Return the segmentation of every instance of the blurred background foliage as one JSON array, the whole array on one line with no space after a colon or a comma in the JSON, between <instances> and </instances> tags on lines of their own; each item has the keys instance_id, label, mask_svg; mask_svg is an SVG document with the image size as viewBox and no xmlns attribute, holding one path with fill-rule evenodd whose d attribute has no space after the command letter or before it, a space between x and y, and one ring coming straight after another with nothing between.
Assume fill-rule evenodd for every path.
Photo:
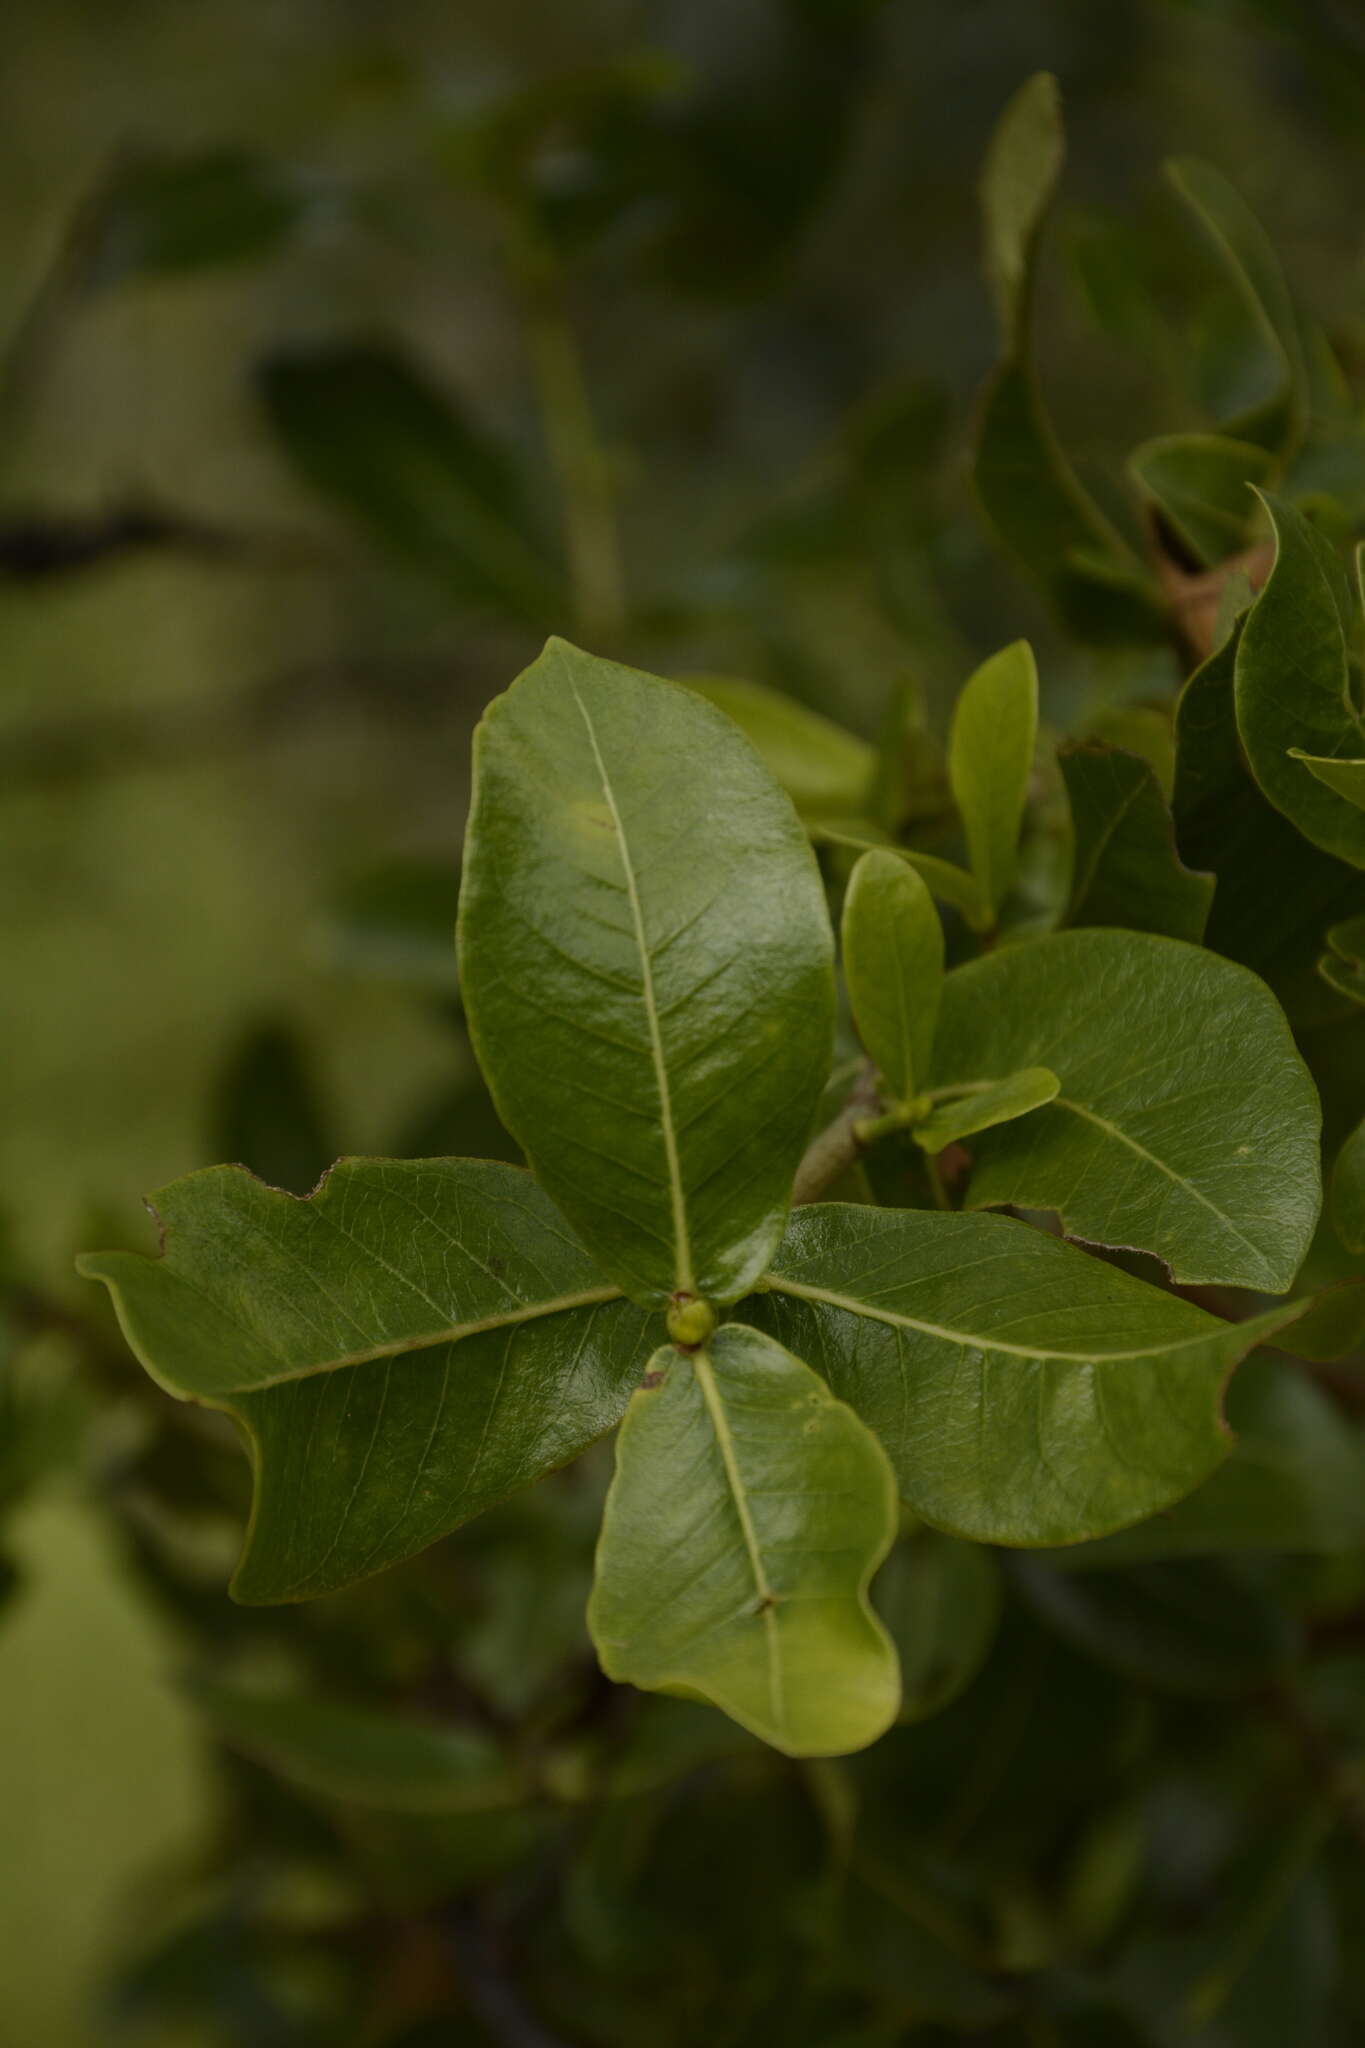
<instances>
[{"instance_id":1,"label":"blurred background foliage","mask_svg":"<svg viewBox=\"0 0 1365 2048\"><path fill-rule=\"evenodd\" d=\"M854 1766L792 1767L698 1709L610 1694L595 1677L580 1622L603 1465L597 1457L372 1585L300 1610L232 1610L223 1593L248 1486L230 1437L145 1384L70 1259L81 1243L149 1243L136 1194L222 1156L300 1192L342 1151L507 1153L462 1037L449 941L474 718L554 629L657 671L767 684L891 755L912 804L969 667L1018 632L1034 639L1053 728L1121 735L1160 766L1180 655L1156 632L1072 633L998 550L969 492L970 418L999 342L981 267L977 175L999 109L1031 71L1055 71L1065 93L1070 161L1039 271L1036 349L1056 431L1111 518L1143 545L1123 467L1137 441L1197 424L1227 396L1227 284L1159 174L1171 153L1218 164L1260 219L1335 357L1314 399L1338 422L1300 486L1360 524L1359 391L1365 368L1365 22L1348 0L642 0L167 3L163 0L15 0L0 29L0 786L5 1353L0 1360L0 2034L28 2048L320 2043L805 2041L875 2048L900 2040L1272 2048L1365 2040L1360 1795L1328 1738L1365 1732L1351 1627L1362 1597L1360 1448L1316 1388L1239 1380L1248 1439L1266 1474L1239 1556L1176 1566L1118 1538L1105 1575L1011 1566L927 1533L908 1534L882 1590L904 1644L916 1719ZM779 718L807 817L837 824L862 748L797 742ZM1201 1550L1199 1511L1174 1520L1169 1552ZM1288 1686L1308 1629L1334 1653Z\"/></svg>"}]
</instances>

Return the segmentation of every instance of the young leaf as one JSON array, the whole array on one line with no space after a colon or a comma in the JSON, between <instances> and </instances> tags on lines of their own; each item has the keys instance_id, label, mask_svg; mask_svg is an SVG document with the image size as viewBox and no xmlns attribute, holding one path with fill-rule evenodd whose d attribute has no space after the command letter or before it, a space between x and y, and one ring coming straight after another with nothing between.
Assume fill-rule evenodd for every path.
<instances>
[{"instance_id":1,"label":"young leaf","mask_svg":"<svg viewBox=\"0 0 1365 2048\"><path fill-rule=\"evenodd\" d=\"M726 677L687 676L684 682L734 721L754 745L777 782L786 790L803 820L856 817L864 811L877 766L876 752L866 741L777 690L758 683Z\"/></svg>"},{"instance_id":2,"label":"young leaf","mask_svg":"<svg viewBox=\"0 0 1365 2048\"><path fill-rule=\"evenodd\" d=\"M1192 433L1158 437L1141 445L1128 460L1129 474L1197 565L1212 569L1248 545L1257 504L1249 486L1270 486L1279 468L1274 456L1261 446L1217 435Z\"/></svg>"},{"instance_id":3,"label":"young leaf","mask_svg":"<svg viewBox=\"0 0 1365 2048\"><path fill-rule=\"evenodd\" d=\"M1330 1213L1332 1223L1343 1244L1353 1253L1365 1254L1365 1119L1350 1134L1341 1147L1332 1172L1330 1188Z\"/></svg>"},{"instance_id":4,"label":"young leaf","mask_svg":"<svg viewBox=\"0 0 1365 2048\"><path fill-rule=\"evenodd\" d=\"M260 369L259 384L267 415L284 452L308 484L366 527L379 544L467 600L500 615L541 625L559 611L562 579L536 532L523 486L510 455L400 355L379 347L344 345L274 356Z\"/></svg>"},{"instance_id":5,"label":"young leaf","mask_svg":"<svg viewBox=\"0 0 1365 2048\"><path fill-rule=\"evenodd\" d=\"M745 1309L784 1344L798 1346L886 1446L904 1499L929 1523L975 1541L1027 1546L1078 1542L1150 1515L1198 1486L1227 1454L1231 1440L1220 1419L1220 1391L1230 1369L1247 1351L1296 1318L1303 1304L1287 1305L1249 1322L1231 1325L1021 1223L998 1218L828 1204L795 1211L763 1295Z\"/></svg>"},{"instance_id":6,"label":"young leaf","mask_svg":"<svg viewBox=\"0 0 1365 2048\"><path fill-rule=\"evenodd\" d=\"M1062 169L1064 144L1058 86L1052 76L1038 73L1023 86L1003 112L990 145L981 180L985 269L995 297L1001 330L1002 359L983 395L976 431L974 482L982 508L1006 547L1037 578L1078 628L1106 630L1113 619L1131 625L1145 610L1137 559L1083 488L1056 441L1044 411L1032 362L1031 304L1038 237Z\"/></svg>"},{"instance_id":7,"label":"young leaf","mask_svg":"<svg viewBox=\"0 0 1365 2048\"><path fill-rule=\"evenodd\" d=\"M898 845L881 845L876 840L818 823L811 826L811 837L816 844L835 846L854 853L887 852L913 870L928 887L932 895L960 912L972 930L982 932L991 929L993 916L975 876L951 862Z\"/></svg>"},{"instance_id":8,"label":"young leaf","mask_svg":"<svg viewBox=\"0 0 1365 2048\"><path fill-rule=\"evenodd\" d=\"M969 1082L1035 1065L1048 1067L1060 1079L1060 1092L1050 1104L981 1137L969 1193L971 1208L1005 1205L1056 1210L1069 1236L1156 1253L1182 1284L1231 1284L1280 1293L1290 1286L1312 1235L1320 1204L1317 1094L1277 1004L1257 978L1227 960L1173 940L1140 933L1081 930L1020 943L958 968L946 978L937 1043L934 1086Z\"/></svg>"},{"instance_id":9,"label":"young leaf","mask_svg":"<svg viewBox=\"0 0 1365 2048\"><path fill-rule=\"evenodd\" d=\"M246 1547L231 1590L250 1603L300 1599L332 1590L417 1552L499 1499L576 1456L618 1421L648 1350L647 1316L619 1299L527 1173L494 1162L343 1161L307 1202L265 1187L239 1168L214 1168L176 1183L157 1197L164 1252L157 1260L126 1252L86 1255L80 1270L109 1284L126 1337L146 1368L167 1390L229 1409L251 1442L256 1492Z\"/></svg>"},{"instance_id":10,"label":"young leaf","mask_svg":"<svg viewBox=\"0 0 1365 2048\"><path fill-rule=\"evenodd\" d=\"M223 1742L306 1790L325 1798L397 1813L440 1814L480 1812L524 1802L526 1789L489 1735L464 1727L440 1725L306 1697L261 1695L221 1683L195 1681L189 1688L191 1698Z\"/></svg>"},{"instance_id":11,"label":"young leaf","mask_svg":"<svg viewBox=\"0 0 1365 2048\"><path fill-rule=\"evenodd\" d=\"M752 1284L780 1234L791 1184L830 1065L833 1028L832 936L818 869L790 804L734 724L696 695L555 641L489 711L475 738L475 782L459 917L461 980L472 1037L502 1120L611 1276L638 1301L661 1305L677 1290L724 1303Z\"/></svg>"},{"instance_id":12,"label":"young leaf","mask_svg":"<svg viewBox=\"0 0 1365 2048\"><path fill-rule=\"evenodd\" d=\"M1134 755L1093 741L1062 747L1058 756L1071 809L1074 832L1073 882L1067 921L1074 925L1103 925L1159 933L1197 943L1202 937L1215 887L1214 877L1186 869L1177 855L1171 814L1148 764Z\"/></svg>"},{"instance_id":13,"label":"young leaf","mask_svg":"<svg viewBox=\"0 0 1365 2048\"><path fill-rule=\"evenodd\" d=\"M1360 614L1344 569L1330 543L1296 509L1281 500L1267 499L1278 543L1274 568L1246 621L1235 663L1236 720L1249 766L1265 795L1315 846L1356 866L1365 866L1365 812L1302 757L1327 760L1365 755L1365 727L1352 696L1352 662Z\"/></svg>"},{"instance_id":14,"label":"young leaf","mask_svg":"<svg viewBox=\"0 0 1365 2048\"><path fill-rule=\"evenodd\" d=\"M887 1729L900 1705L895 1650L868 1603L867 1587L896 1535L895 1485L885 1454L873 1436L800 1360L754 1329L731 1323L689 1358L670 1348L657 1354L623 1424L601 1537L588 1621L606 1673L645 1688L699 1694L787 1755L835 1755L862 1748Z\"/></svg>"},{"instance_id":15,"label":"young leaf","mask_svg":"<svg viewBox=\"0 0 1365 2048\"><path fill-rule=\"evenodd\" d=\"M1259 445L1283 455L1293 447L1301 430L1305 406L1304 373L1298 323L1280 264L1263 230L1230 182L1216 168L1193 157L1171 161L1166 168L1170 182L1207 232L1245 310L1247 326L1237 382L1243 392L1248 379L1256 386L1255 395L1219 423L1226 434Z\"/></svg>"},{"instance_id":16,"label":"young leaf","mask_svg":"<svg viewBox=\"0 0 1365 2048\"><path fill-rule=\"evenodd\" d=\"M1365 809L1365 759L1345 759L1315 756L1296 747L1289 750L1291 757L1300 761L1324 785L1358 809Z\"/></svg>"},{"instance_id":17,"label":"young leaf","mask_svg":"<svg viewBox=\"0 0 1365 2048\"><path fill-rule=\"evenodd\" d=\"M942 928L926 883L890 849L864 853L855 866L846 891L842 921L842 958L854 1020L865 1048L880 1071L889 1095L906 1102L928 1079L943 976L944 944Z\"/></svg>"},{"instance_id":18,"label":"young leaf","mask_svg":"<svg viewBox=\"0 0 1365 2048\"><path fill-rule=\"evenodd\" d=\"M1019 837L1036 743L1039 681L1029 644L1019 640L982 664L964 686L954 711L948 762L952 792L964 825L972 870L992 911L997 912L1016 875Z\"/></svg>"},{"instance_id":19,"label":"young leaf","mask_svg":"<svg viewBox=\"0 0 1365 2048\"><path fill-rule=\"evenodd\" d=\"M960 1140L1021 1116L1055 1099L1061 1087L1057 1076L1044 1067L1027 1068L937 1105L928 1115L911 1127L914 1139L926 1152L935 1153Z\"/></svg>"},{"instance_id":20,"label":"young leaf","mask_svg":"<svg viewBox=\"0 0 1365 2048\"><path fill-rule=\"evenodd\" d=\"M1318 973L1336 992L1359 1004L1365 1004L1365 915L1358 915L1333 924L1325 933L1328 949L1317 963Z\"/></svg>"}]
</instances>

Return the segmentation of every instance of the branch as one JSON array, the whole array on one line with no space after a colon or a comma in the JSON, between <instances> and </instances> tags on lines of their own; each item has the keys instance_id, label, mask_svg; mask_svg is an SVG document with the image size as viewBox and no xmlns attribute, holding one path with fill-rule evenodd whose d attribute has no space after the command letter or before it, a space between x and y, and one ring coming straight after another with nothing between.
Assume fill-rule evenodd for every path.
<instances>
[{"instance_id":1,"label":"branch","mask_svg":"<svg viewBox=\"0 0 1365 2048\"><path fill-rule=\"evenodd\" d=\"M879 1108L875 1069L870 1062L864 1062L854 1082L847 1100L837 1116L810 1143L796 1173L792 1195L792 1206L802 1206L816 1201L856 1163L863 1149L854 1127Z\"/></svg>"}]
</instances>

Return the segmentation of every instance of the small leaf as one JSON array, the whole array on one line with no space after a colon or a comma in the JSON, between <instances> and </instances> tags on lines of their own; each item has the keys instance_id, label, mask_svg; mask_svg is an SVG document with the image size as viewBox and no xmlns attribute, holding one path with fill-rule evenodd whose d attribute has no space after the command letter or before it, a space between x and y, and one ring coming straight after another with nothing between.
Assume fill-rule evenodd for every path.
<instances>
[{"instance_id":1,"label":"small leaf","mask_svg":"<svg viewBox=\"0 0 1365 2048\"><path fill-rule=\"evenodd\" d=\"M1170 161L1166 167L1171 184L1204 228L1229 276L1243 320L1239 402L1219 423L1226 434L1283 454L1293 447L1301 431L1305 402L1302 350L1296 317L1281 266L1261 226L1226 177L1213 166L1192 157Z\"/></svg>"},{"instance_id":2,"label":"small leaf","mask_svg":"<svg viewBox=\"0 0 1365 2048\"><path fill-rule=\"evenodd\" d=\"M1278 467L1275 457L1262 447L1223 436L1191 433L1158 437L1141 445L1129 459L1128 470L1142 492L1160 513L1166 525L1197 565L1212 569L1248 545L1257 508L1250 485L1266 487L1274 481Z\"/></svg>"},{"instance_id":3,"label":"small leaf","mask_svg":"<svg viewBox=\"0 0 1365 2048\"><path fill-rule=\"evenodd\" d=\"M912 1126L912 1136L926 1152L935 1153L960 1140L1021 1116L1055 1099L1061 1087L1057 1076L1043 1067L1026 1068L937 1105L926 1117Z\"/></svg>"},{"instance_id":4,"label":"small leaf","mask_svg":"<svg viewBox=\"0 0 1365 2048\"><path fill-rule=\"evenodd\" d=\"M980 504L1004 545L1045 588L1074 625L1088 637L1155 624L1136 558L1083 488L1058 445L1046 417L1033 366L1031 305L1038 238L1060 175L1065 151L1057 80L1044 73L1030 78L1002 112L981 177L985 268L995 296L1001 329L1002 359L985 390L977 422L973 476Z\"/></svg>"},{"instance_id":5,"label":"small leaf","mask_svg":"<svg viewBox=\"0 0 1365 2048\"><path fill-rule=\"evenodd\" d=\"M1311 755L1298 748L1289 748L1290 756L1299 761L1328 788L1359 809L1365 809L1365 759L1344 759Z\"/></svg>"},{"instance_id":6,"label":"small leaf","mask_svg":"<svg viewBox=\"0 0 1365 2048\"><path fill-rule=\"evenodd\" d=\"M189 1695L225 1743L307 1791L329 1799L395 1813L446 1814L479 1812L524 1803L526 1790L489 1736L464 1727L444 1726L305 1697L259 1695L221 1683L195 1681Z\"/></svg>"},{"instance_id":7,"label":"small leaf","mask_svg":"<svg viewBox=\"0 0 1365 2048\"><path fill-rule=\"evenodd\" d=\"M264 256L280 245L306 213L311 197L297 180L269 163L237 149L217 149L186 155L137 154L121 162L97 199L85 262L84 281L92 288L108 288L137 277L178 275Z\"/></svg>"},{"instance_id":8,"label":"small leaf","mask_svg":"<svg viewBox=\"0 0 1365 2048\"><path fill-rule=\"evenodd\" d=\"M1330 1188L1330 1214L1332 1223L1343 1244L1353 1253L1365 1255L1365 1120L1361 1121L1342 1144L1332 1172Z\"/></svg>"},{"instance_id":9,"label":"small leaf","mask_svg":"<svg viewBox=\"0 0 1365 2048\"><path fill-rule=\"evenodd\" d=\"M948 762L951 787L964 826L972 870L991 909L997 913L1016 876L1019 837L1036 744L1039 680L1029 644L1019 640L982 664L964 686L954 712Z\"/></svg>"},{"instance_id":10,"label":"small leaf","mask_svg":"<svg viewBox=\"0 0 1365 2048\"><path fill-rule=\"evenodd\" d=\"M561 609L561 577L534 527L523 485L510 455L396 351L357 343L278 355L265 362L258 379L267 415L284 452L308 484L362 524L379 544L470 603L522 622L544 624Z\"/></svg>"},{"instance_id":11,"label":"small leaf","mask_svg":"<svg viewBox=\"0 0 1365 2048\"><path fill-rule=\"evenodd\" d=\"M1135 755L1094 742L1060 748L1058 756L1071 809L1075 840L1072 891L1066 920L1073 925L1103 925L1164 934L1196 943L1202 938L1214 892L1214 878L1187 870L1177 855L1172 817L1149 766Z\"/></svg>"},{"instance_id":12,"label":"small leaf","mask_svg":"<svg viewBox=\"0 0 1365 2048\"><path fill-rule=\"evenodd\" d=\"M903 1498L926 1522L975 1541L1027 1546L1078 1542L1148 1516L1197 1487L1226 1455L1232 1441L1220 1422L1220 1389L1236 1360L1301 1314L1303 1304L1287 1305L1246 1323L1227 1324L1024 1224L1000 1218L826 1204L795 1211L763 1294L745 1310L786 1345L798 1346L883 1443L892 1459Z\"/></svg>"},{"instance_id":13,"label":"small leaf","mask_svg":"<svg viewBox=\"0 0 1365 2048\"><path fill-rule=\"evenodd\" d=\"M1231 1284L1281 1293L1291 1285L1311 1237L1320 1205L1317 1094L1274 998L1248 971L1195 947L1148 934L1081 929L1019 943L958 968L946 978L937 1042L935 1088L1042 1065L1057 1075L1062 1088L1053 1102L980 1138L969 1193L972 1208L1006 1205L1057 1211L1069 1236L1156 1253L1182 1284Z\"/></svg>"},{"instance_id":14,"label":"small leaf","mask_svg":"<svg viewBox=\"0 0 1365 2048\"><path fill-rule=\"evenodd\" d=\"M878 766L874 748L839 725L772 688L753 682L725 677L684 676L681 680L734 721L756 748L775 779L789 795L804 820L857 816L863 810Z\"/></svg>"},{"instance_id":15,"label":"small leaf","mask_svg":"<svg viewBox=\"0 0 1365 2048\"><path fill-rule=\"evenodd\" d=\"M881 1735L898 1712L899 1684L894 1649L867 1601L867 1585L891 1546L896 1527L895 1485L881 1445L801 1361L754 1329L731 1323L689 1358L669 1348L657 1354L621 1428L588 1621L607 1675L646 1688L700 1694L787 1755L836 1755L863 1747Z\"/></svg>"},{"instance_id":16,"label":"small leaf","mask_svg":"<svg viewBox=\"0 0 1365 2048\"><path fill-rule=\"evenodd\" d=\"M332 1590L417 1552L507 1494L576 1456L618 1421L645 1354L646 1317L620 1300L529 1175L505 1164L457 1160L378 1161L343 1161L307 1202L268 1188L238 1168L213 1168L175 1183L156 1197L164 1244L159 1259L123 1252L85 1255L79 1270L108 1283L128 1342L151 1375L172 1393L228 1408L251 1439L256 1492L247 1545L231 1590L243 1602L294 1600Z\"/></svg>"},{"instance_id":17,"label":"small leaf","mask_svg":"<svg viewBox=\"0 0 1365 2048\"><path fill-rule=\"evenodd\" d=\"M996 1634L1002 1603L999 1566L993 1552L923 1525L898 1541L878 1579L878 1606L899 1653L902 1675L901 1722L923 1721L944 1709L967 1688L985 1661Z\"/></svg>"},{"instance_id":18,"label":"small leaf","mask_svg":"<svg viewBox=\"0 0 1365 2048\"><path fill-rule=\"evenodd\" d=\"M896 1100L907 1101L928 1078L943 977L944 935L928 889L921 877L891 850L875 850L860 856L845 894L842 923L843 966L855 1023L865 1048L880 1071L889 1094Z\"/></svg>"},{"instance_id":19,"label":"small leaf","mask_svg":"<svg viewBox=\"0 0 1365 2048\"><path fill-rule=\"evenodd\" d=\"M817 823L811 827L811 836L816 844L835 846L854 853L889 852L914 871L927 885L932 895L960 912L974 931L987 931L994 922L976 876L950 862L900 845L886 846L872 838Z\"/></svg>"},{"instance_id":20,"label":"small leaf","mask_svg":"<svg viewBox=\"0 0 1365 2048\"><path fill-rule=\"evenodd\" d=\"M1278 542L1274 569L1246 620L1235 662L1236 720L1250 769L1267 798L1318 848L1356 866L1365 866L1365 813L1301 756L1325 759L1365 755L1365 728L1353 695L1353 657L1360 612L1333 546L1296 510L1282 500L1267 499Z\"/></svg>"},{"instance_id":21,"label":"small leaf","mask_svg":"<svg viewBox=\"0 0 1365 2048\"><path fill-rule=\"evenodd\" d=\"M489 710L475 737L475 782L460 910L461 981L473 1040L502 1120L611 1276L638 1301L661 1306L677 1290L719 1303L735 1299L756 1279L780 1234L794 1175L830 1066L833 1030L832 938L819 872L791 805L735 725L689 690L589 656L553 639L540 659Z\"/></svg>"}]
</instances>

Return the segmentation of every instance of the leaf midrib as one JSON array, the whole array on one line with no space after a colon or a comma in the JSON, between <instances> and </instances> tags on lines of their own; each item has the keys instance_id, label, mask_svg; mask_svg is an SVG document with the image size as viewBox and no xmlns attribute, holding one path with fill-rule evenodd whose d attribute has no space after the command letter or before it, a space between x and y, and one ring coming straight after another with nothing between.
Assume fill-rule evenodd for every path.
<instances>
[{"instance_id":1,"label":"leaf midrib","mask_svg":"<svg viewBox=\"0 0 1365 2048\"><path fill-rule=\"evenodd\" d=\"M692 1366L707 1409L737 1513L755 1585L758 1610L764 1625L769 1684L769 1704L774 1728L780 1737L785 1734L787 1721L780 1635L777 1624L776 1597L768 1580L758 1536L733 1441L733 1436L709 1355L701 1350L692 1356Z\"/></svg>"},{"instance_id":2,"label":"leaf midrib","mask_svg":"<svg viewBox=\"0 0 1365 2048\"><path fill-rule=\"evenodd\" d=\"M675 1283L679 1292L695 1292L686 1204L651 959L636 875L627 836L590 713L571 677L568 686L582 718L598 771L601 788L615 831L641 968L641 990L659 1099L661 1128L665 1152L675 1243Z\"/></svg>"},{"instance_id":3,"label":"leaf midrib","mask_svg":"<svg viewBox=\"0 0 1365 2048\"><path fill-rule=\"evenodd\" d=\"M1075 1352L1021 1344L979 1333L961 1331L898 1311L879 1307L836 1290L803 1283L772 1272L764 1276L765 1289L835 1308L854 1315L985 1352L997 1352L1038 1362L1058 1362L1076 1365L1120 1363L1152 1357L1162 1357L1210 1341L1220 1330L1233 1329L1248 1336L1248 1350L1259 1335L1281 1326L1275 1311L1240 1324L1225 1325L1212 1318L1210 1331L1157 1344L1118 1351L1100 1351L1092 1347Z\"/></svg>"}]
</instances>

